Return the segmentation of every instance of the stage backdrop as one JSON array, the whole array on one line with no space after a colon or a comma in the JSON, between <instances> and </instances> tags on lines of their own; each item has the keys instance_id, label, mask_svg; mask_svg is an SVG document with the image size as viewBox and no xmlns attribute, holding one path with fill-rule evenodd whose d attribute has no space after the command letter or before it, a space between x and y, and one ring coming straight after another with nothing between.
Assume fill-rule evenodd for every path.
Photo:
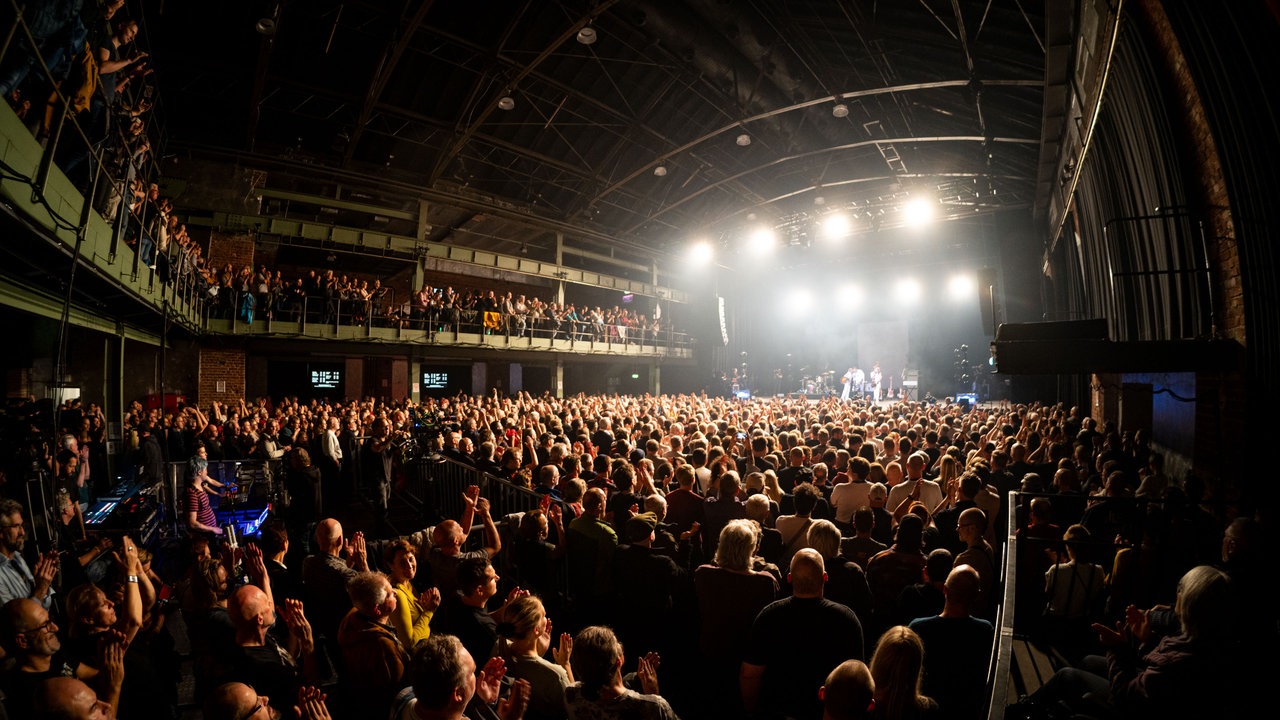
<instances>
[{"instance_id":1,"label":"stage backdrop","mask_svg":"<svg viewBox=\"0 0 1280 720\"><path fill-rule=\"evenodd\" d=\"M884 322L861 322L858 326L858 367L862 368L869 376L871 368L878 362L883 375L882 388L887 395L891 386L895 392L901 387L901 372L907 366L908 350L908 327L906 321L886 321Z\"/></svg>"}]
</instances>

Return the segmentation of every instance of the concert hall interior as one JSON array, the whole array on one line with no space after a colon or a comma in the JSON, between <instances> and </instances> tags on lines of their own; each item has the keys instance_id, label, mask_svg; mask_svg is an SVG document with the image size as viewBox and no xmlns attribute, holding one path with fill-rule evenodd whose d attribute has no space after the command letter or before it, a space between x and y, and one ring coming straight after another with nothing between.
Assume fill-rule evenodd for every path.
<instances>
[{"instance_id":1,"label":"concert hall interior","mask_svg":"<svg viewBox=\"0 0 1280 720\"><path fill-rule=\"evenodd\" d=\"M1272 663L1241 667L1279 633L1262 604L1260 559L1275 546L1273 488L1256 453L1280 393L1280 252L1280 84L1273 79L1280 27L1278 0L514 0L480 3L457 0L0 0L0 334L7 339L0 446L0 717L78 717L67 703L99 701L109 717L496 717L874 718L1151 717L1227 709L1194 693L1211 679L1247 708Z\"/></svg>"}]
</instances>

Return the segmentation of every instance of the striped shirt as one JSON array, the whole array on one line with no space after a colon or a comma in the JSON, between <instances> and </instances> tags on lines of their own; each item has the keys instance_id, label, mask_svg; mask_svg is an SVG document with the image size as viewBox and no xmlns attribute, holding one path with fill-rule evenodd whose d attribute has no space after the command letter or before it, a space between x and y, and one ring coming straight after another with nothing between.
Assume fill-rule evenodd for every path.
<instances>
[{"instance_id":1,"label":"striped shirt","mask_svg":"<svg viewBox=\"0 0 1280 720\"><path fill-rule=\"evenodd\" d=\"M195 512L197 522L204 526L212 528L218 526L218 522L207 495L203 490L198 490L190 486L187 488L186 509L187 514Z\"/></svg>"},{"instance_id":2,"label":"striped shirt","mask_svg":"<svg viewBox=\"0 0 1280 720\"><path fill-rule=\"evenodd\" d=\"M0 606L14 599L33 597L35 581L32 573L20 552L15 552L11 558L7 558L0 552ZM53 593L51 588L43 599L36 598L46 609L50 607Z\"/></svg>"}]
</instances>

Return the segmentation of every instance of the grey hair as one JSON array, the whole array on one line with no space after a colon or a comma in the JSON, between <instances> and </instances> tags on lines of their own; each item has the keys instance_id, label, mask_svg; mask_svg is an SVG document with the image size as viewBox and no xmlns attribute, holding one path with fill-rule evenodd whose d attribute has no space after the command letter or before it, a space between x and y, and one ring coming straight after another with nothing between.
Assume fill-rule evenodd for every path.
<instances>
[{"instance_id":1,"label":"grey hair","mask_svg":"<svg viewBox=\"0 0 1280 720\"><path fill-rule=\"evenodd\" d=\"M756 526L751 520L736 519L730 521L721 531L715 555L715 563L720 567L732 570L745 571L750 568L752 556L756 548L759 536Z\"/></svg>"}]
</instances>

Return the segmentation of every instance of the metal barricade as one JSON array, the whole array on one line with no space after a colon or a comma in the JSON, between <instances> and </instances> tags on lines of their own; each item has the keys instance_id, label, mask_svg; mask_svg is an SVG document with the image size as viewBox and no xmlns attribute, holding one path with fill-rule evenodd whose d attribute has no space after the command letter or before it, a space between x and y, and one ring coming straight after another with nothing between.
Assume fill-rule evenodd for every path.
<instances>
[{"instance_id":1,"label":"metal barricade","mask_svg":"<svg viewBox=\"0 0 1280 720\"><path fill-rule=\"evenodd\" d=\"M444 518L459 519L464 510L463 494L468 486L475 485L480 488L481 495L489 500L491 515L497 520L511 514L526 512L539 506L542 496L531 490L483 473L472 466L444 457L418 459L405 475L405 486L396 493L400 500L427 517L436 514Z\"/></svg>"}]
</instances>

